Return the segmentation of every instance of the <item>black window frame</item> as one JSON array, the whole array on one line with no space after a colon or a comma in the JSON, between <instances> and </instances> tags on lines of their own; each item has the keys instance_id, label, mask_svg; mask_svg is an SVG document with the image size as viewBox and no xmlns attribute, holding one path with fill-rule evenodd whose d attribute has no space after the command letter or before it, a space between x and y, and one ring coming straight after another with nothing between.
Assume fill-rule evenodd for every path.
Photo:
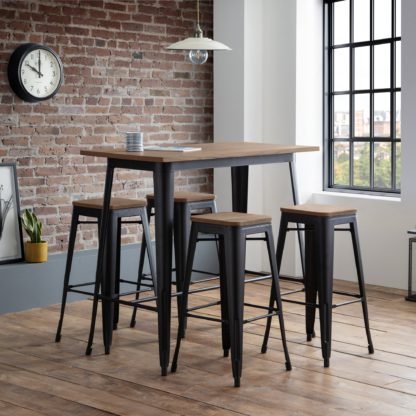
<instances>
[{"instance_id":1,"label":"black window frame","mask_svg":"<svg viewBox=\"0 0 416 416\"><path fill-rule=\"evenodd\" d=\"M392 30L392 37L374 40L374 0L370 0L370 41L352 42L354 30L354 4L355 0L350 0L349 31L349 42L333 46L334 29L333 31L334 17L333 3L347 0L324 0L323 37L324 58L323 67L324 102L323 106L324 160L324 191L330 191L395 196L399 195L401 191L396 182L396 144L402 142L402 133L400 138L396 137L396 93L401 92L401 87L396 87L396 44L401 41L401 36L396 36L396 0L392 0L392 9L391 18ZM391 144L391 188L383 188L374 186L374 144L381 142L387 142ZM390 92L390 137L378 137L374 135L374 94L383 92ZM374 89L374 45L390 44L390 88ZM354 186L353 145L358 142L370 143L370 159L369 164L370 186ZM356 90L351 87L355 84L354 75L354 49L361 46L370 46L370 88L365 90ZM349 48L349 90L333 92L333 55L335 49ZM355 127L354 97L358 94L370 94L370 133L368 137L357 137L353 135ZM334 119L333 96L349 94L349 138L334 138ZM349 185L334 184L334 146L335 142L349 142Z\"/></svg>"}]
</instances>

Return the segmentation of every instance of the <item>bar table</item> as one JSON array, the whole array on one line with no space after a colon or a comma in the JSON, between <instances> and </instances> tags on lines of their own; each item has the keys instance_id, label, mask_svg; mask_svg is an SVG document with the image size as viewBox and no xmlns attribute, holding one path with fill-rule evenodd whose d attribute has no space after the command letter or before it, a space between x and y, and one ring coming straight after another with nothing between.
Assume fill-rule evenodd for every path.
<instances>
[{"instance_id":1,"label":"bar table","mask_svg":"<svg viewBox=\"0 0 416 416\"><path fill-rule=\"evenodd\" d=\"M232 199L232 207L234 211L247 212L248 181L249 165L280 163L288 163L292 185L293 203L298 204L297 184L294 166L294 153L318 151L319 147L309 146L273 144L252 142L222 142L211 143L193 145L201 150L189 152L154 151L132 152L108 149L81 150L80 155L107 158L107 164L103 203L97 264L97 280L102 283L103 340L106 354L110 352L112 339L113 319L114 277L111 273L105 273L105 249L109 215L109 210L114 172L116 168L153 171L155 214L157 294L159 357L162 376L166 375L169 364L170 349L171 301L172 255L174 172L179 170L231 167Z\"/></svg>"}]
</instances>

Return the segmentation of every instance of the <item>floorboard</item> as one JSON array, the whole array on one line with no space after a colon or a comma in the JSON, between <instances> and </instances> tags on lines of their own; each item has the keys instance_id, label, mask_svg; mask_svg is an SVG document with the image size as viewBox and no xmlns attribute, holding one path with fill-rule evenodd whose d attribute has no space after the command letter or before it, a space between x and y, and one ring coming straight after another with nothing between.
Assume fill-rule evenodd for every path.
<instances>
[{"instance_id":1,"label":"floorboard","mask_svg":"<svg viewBox=\"0 0 416 416\"><path fill-rule=\"evenodd\" d=\"M121 307L119 329L115 332L111 355L105 355L101 341L99 316L93 354L88 357L84 355L91 311L91 300L79 301L68 304L61 343L54 343L54 337L59 311L59 305L0 316L0 415L34 416L45 415L161 415L211 416L222 415L349 415L416 415L416 303L405 302L403 292L370 285L367 290L375 355L368 354L360 304L349 305L333 311L333 347L330 368L324 368L320 348L319 325L316 326L317 337L306 343L303 306L284 302L285 323L293 371L285 371L278 322L274 319L267 354L260 354L265 321L257 321L244 326L244 357L242 387L234 389L229 359L222 357L220 327L214 322L189 319L187 336L183 343L177 372L161 378L158 359L156 314L139 310L136 328L129 328L130 308ZM253 303L268 304L269 285L261 282L246 287L246 300ZM189 304L194 305L214 300L219 294L213 291L191 296ZM339 290L350 290L355 286L347 282L335 282ZM173 310L172 351L176 335L176 310ZM219 306L203 310L209 316L219 316ZM282 282L283 291L293 289L294 283ZM256 310L246 307L246 316L255 316ZM303 293L297 293L291 299L302 299Z\"/></svg>"}]
</instances>

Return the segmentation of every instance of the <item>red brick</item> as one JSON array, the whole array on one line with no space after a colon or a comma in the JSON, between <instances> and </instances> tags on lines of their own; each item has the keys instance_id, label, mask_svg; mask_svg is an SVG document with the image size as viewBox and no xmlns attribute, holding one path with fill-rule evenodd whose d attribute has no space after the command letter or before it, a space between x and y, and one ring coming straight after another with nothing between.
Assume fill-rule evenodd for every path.
<instances>
[{"instance_id":1,"label":"red brick","mask_svg":"<svg viewBox=\"0 0 416 416\"><path fill-rule=\"evenodd\" d=\"M104 159L79 156L80 149L101 146L124 148L124 138L122 133L134 122L145 134L145 142L207 142L212 140L212 58L202 67L195 67L186 61L186 53L165 52L162 46L188 35L195 17L195 5L190 1L182 1L180 9L173 0L142 0L135 2L108 0L83 0L77 3L66 0L43 0L39 2L16 1L0 3L0 22L6 22L0 30L0 38L5 40L0 46L0 156L4 162L17 162L22 206L37 209L45 226L45 238L49 241L51 253L66 250L72 209L71 199L88 196L102 196L106 167ZM26 103L11 93L6 74L10 52L23 42L29 42L49 44L61 57L64 64L64 82L54 99L39 103ZM153 189L152 172L119 171L112 190L116 196L142 197ZM210 170L189 172L175 178L175 184L182 189L212 191L212 174ZM85 226L77 243L78 248L96 248L96 228ZM212 0L201 2L203 24L206 34L212 33ZM125 228L122 242L138 242L137 226Z\"/></svg>"}]
</instances>

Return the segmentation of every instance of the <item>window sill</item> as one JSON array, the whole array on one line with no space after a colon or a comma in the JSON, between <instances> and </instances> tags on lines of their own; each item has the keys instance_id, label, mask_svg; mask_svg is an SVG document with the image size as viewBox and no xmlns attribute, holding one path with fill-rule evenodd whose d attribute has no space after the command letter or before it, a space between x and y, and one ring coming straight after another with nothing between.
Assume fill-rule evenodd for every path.
<instances>
[{"instance_id":1,"label":"window sill","mask_svg":"<svg viewBox=\"0 0 416 416\"><path fill-rule=\"evenodd\" d=\"M372 195L361 193L335 192L337 191L321 191L317 192L314 192L313 195L319 195L329 197L337 197L367 200L382 201L396 203L400 203L402 198L398 195L386 196L376 195Z\"/></svg>"}]
</instances>

